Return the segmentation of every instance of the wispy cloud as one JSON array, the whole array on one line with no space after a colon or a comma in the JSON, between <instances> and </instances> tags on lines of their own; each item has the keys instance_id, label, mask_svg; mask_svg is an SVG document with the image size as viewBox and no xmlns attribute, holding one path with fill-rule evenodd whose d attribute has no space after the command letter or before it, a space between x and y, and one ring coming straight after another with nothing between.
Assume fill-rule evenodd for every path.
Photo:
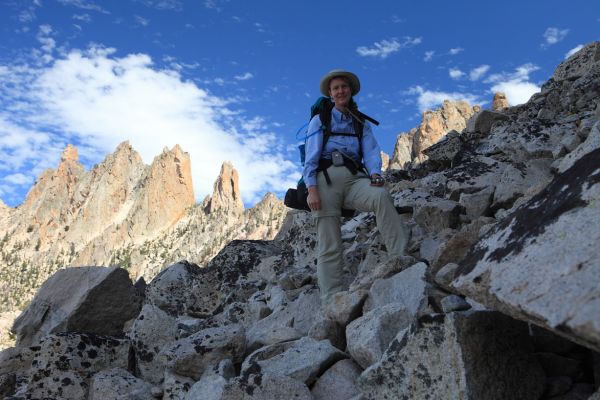
<instances>
[{"instance_id":1,"label":"wispy cloud","mask_svg":"<svg viewBox=\"0 0 600 400\"><path fill-rule=\"evenodd\" d=\"M414 38L412 37L405 37L401 40L394 38L387 40L383 40L379 42L375 42L372 47L360 46L356 49L357 53L361 56L365 56L378 57L382 59L386 58L391 54L400 51L401 49L411 47L419 44L423 41L421 37Z\"/></svg>"},{"instance_id":2,"label":"wispy cloud","mask_svg":"<svg viewBox=\"0 0 600 400\"><path fill-rule=\"evenodd\" d=\"M53 56L52 53L56 46L56 41L51 37L53 33L53 28L49 25L45 24L40 26L36 38L41 45L42 54L39 60L47 63L53 60Z\"/></svg>"},{"instance_id":3,"label":"wispy cloud","mask_svg":"<svg viewBox=\"0 0 600 400\"><path fill-rule=\"evenodd\" d=\"M92 1L80 0L56 0L61 4L75 7L81 9L92 11L101 12L99 13L109 14L109 12L99 5Z\"/></svg>"},{"instance_id":4,"label":"wispy cloud","mask_svg":"<svg viewBox=\"0 0 600 400\"><path fill-rule=\"evenodd\" d=\"M134 15L134 19L137 24L143 26L148 26L150 22L149 20L143 17L138 15Z\"/></svg>"},{"instance_id":5,"label":"wispy cloud","mask_svg":"<svg viewBox=\"0 0 600 400\"><path fill-rule=\"evenodd\" d=\"M480 79L487 73L490 68L490 66L485 64L471 70L469 74L469 79L472 81L476 81Z\"/></svg>"},{"instance_id":6,"label":"wispy cloud","mask_svg":"<svg viewBox=\"0 0 600 400\"><path fill-rule=\"evenodd\" d=\"M36 18L35 8L33 7L28 7L30 8L21 11L18 15L18 20L22 23L28 23L33 22Z\"/></svg>"},{"instance_id":7,"label":"wispy cloud","mask_svg":"<svg viewBox=\"0 0 600 400\"><path fill-rule=\"evenodd\" d=\"M460 47L455 47L457 48L452 48L449 50L449 54L452 55L456 55L464 51L464 48Z\"/></svg>"},{"instance_id":8,"label":"wispy cloud","mask_svg":"<svg viewBox=\"0 0 600 400\"><path fill-rule=\"evenodd\" d=\"M207 9L211 9L220 12L223 10L222 5L227 2L229 1L227 0L204 0L204 5Z\"/></svg>"},{"instance_id":9,"label":"wispy cloud","mask_svg":"<svg viewBox=\"0 0 600 400\"><path fill-rule=\"evenodd\" d=\"M253 74L249 72L246 72L246 73L239 75L235 76L234 79L241 81L249 80L249 79L253 78Z\"/></svg>"},{"instance_id":10,"label":"wispy cloud","mask_svg":"<svg viewBox=\"0 0 600 400\"><path fill-rule=\"evenodd\" d=\"M492 92L504 92L510 104L515 105L526 103L532 95L540 91L540 87L530 81L530 74L540 69L537 65L531 63L527 63L516 68L514 72L504 72L497 74L491 74L483 82L492 84L491 89Z\"/></svg>"},{"instance_id":11,"label":"wispy cloud","mask_svg":"<svg viewBox=\"0 0 600 400\"><path fill-rule=\"evenodd\" d=\"M567 59L576 53L584 47L584 46L582 43L574 48L568 51L565 55L565 59Z\"/></svg>"},{"instance_id":12,"label":"wispy cloud","mask_svg":"<svg viewBox=\"0 0 600 400\"><path fill-rule=\"evenodd\" d=\"M3 176L3 181L9 184L20 186L23 185L31 185L34 181L31 176L26 175L21 173L14 173L16 174L11 174L4 177Z\"/></svg>"},{"instance_id":13,"label":"wispy cloud","mask_svg":"<svg viewBox=\"0 0 600 400\"><path fill-rule=\"evenodd\" d=\"M444 100L450 100L455 101L460 100L464 100L473 105L476 104L481 104L479 97L476 95L468 93L450 92L435 91L427 90L420 86L414 86L406 92L409 95L416 95L417 99L416 102L420 112L434 109L442 104Z\"/></svg>"},{"instance_id":14,"label":"wispy cloud","mask_svg":"<svg viewBox=\"0 0 600 400\"><path fill-rule=\"evenodd\" d=\"M457 68L450 68L449 71L449 75L452 79L457 80L465 76L465 73L459 69Z\"/></svg>"},{"instance_id":15,"label":"wispy cloud","mask_svg":"<svg viewBox=\"0 0 600 400\"><path fill-rule=\"evenodd\" d=\"M159 10L164 10L181 11L183 8L183 3L179 0L134 0L140 3L147 7L152 8Z\"/></svg>"},{"instance_id":16,"label":"wispy cloud","mask_svg":"<svg viewBox=\"0 0 600 400\"><path fill-rule=\"evenodd\" d=\"M424 57L423 61L427 62L431 61L435 53L435 51L426 51L424 55Z\"/></svg>"},{"instance_id":17,"label":"wispy cloud","mask_svg":"<svg viewBox=\"0 0 600 400\"><path fill-rule=\"evenodd\" d=\"M554 27L548 27L543 35L545 42L541 45L544 47L548 47L557 43L561 41L565 38L569 31L569 29L562 29Z\"/></svg>"},{"instance_id":18,"label":"wispy cloud","mask_svg":"<svg viewBox=\"0 0 600 400\"><path fill-rule=\"evenodd\" d=\"M88 23L91 22L91 18L89 14L85 13L83 14L74 14L72 17L73 19L84 22Z\"/></svg>"},{"instance_id":19,"label":"wispy cloud","mask_svg":"<svg viewBox=\"0 0 600 400\"><path fill-rule=\"evenodd\" d=\"M27 186L43 168L55 167L65 143L86 144L79 148L80 157L89 165L99 162L121 142L127 139L148 164L166 146L171 147L177 144L190 153L196 198L200 200L210 193L223 161L231 160L240 172L240 187L246 203L254 203L268 190L280 191L295 184L298 175L296 163L286 159L284 144L260 117L248 117L233 108L228 100L214 96L194 83L183 79L177 71L154 67L152 59L146 54L131 54L118 58L113 49L96 46L85 50L70 50L46 65L33 58L28 64L0 64L0 79L8 84L0 86L0 184L4 193L7 187Z\"/></svg>"}]
</instances>

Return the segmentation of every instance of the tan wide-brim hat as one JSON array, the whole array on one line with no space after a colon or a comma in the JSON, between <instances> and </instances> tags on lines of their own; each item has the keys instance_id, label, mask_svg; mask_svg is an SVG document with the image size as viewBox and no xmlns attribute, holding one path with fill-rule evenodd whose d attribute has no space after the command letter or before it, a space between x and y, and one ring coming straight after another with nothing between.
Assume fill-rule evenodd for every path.
<instances>
[{"instance_id":1,"label":"tan wide-brim hat","mask_svg":"<svg viewBox=\"0 0 600 400\"><path fill-rule=\"evenodd\" d=\"M329 86L330 82L333 78L340 77L344 77L349 80L352 92L352 96L356 95L360 90L360 82L358 78L355 74L345 70L337 69L338 70L333 70L328 73L321 79L320 84L320 89L321 93L325 96L329 96Z\"/></svg>"}]
</instances>

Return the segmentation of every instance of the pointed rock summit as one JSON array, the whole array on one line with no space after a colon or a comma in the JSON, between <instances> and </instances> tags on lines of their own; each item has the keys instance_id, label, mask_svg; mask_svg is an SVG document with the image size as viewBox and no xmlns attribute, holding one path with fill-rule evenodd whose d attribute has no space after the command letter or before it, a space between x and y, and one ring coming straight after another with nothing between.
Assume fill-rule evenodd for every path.
<instances>
[{"instance_id":1,"label":"pointed rock summit","mask_svg":"<svg viewBox=\"0 0 600 400\"><path fill-rule=\"evenodd\" d=\"M61 156L61 162L78 161L78 152L76 148L72 145L68 144Z\"/></svg>"},{"instance_id":2,"label":"pointed rock summit","mask_svg":"<svg viewBox=\"0 0 600 400\"><path fill-rule=\"evenodd\" d=\"M502 92L498 92L494 95L492 107L493 111L500 111L505 109L509 107L509 104L506 95Z\"/></svg>"},{"instance_id":3,"label":"pointed rock summit","mask_svg":"<svg viewBox=\"0 0 600 400\"><path fill-rule=\"evenodd\" d=\"M75 192L76 186L85 173L85 168L78 162L78 153L76 148L69 144L63 152L57 170L48 169L43 172L29 192L21 208L28 216L38 223L44 225L44 229L52 229L58 226L59 221L64 220L66 210L69 203Z\"/></svg>"},{"instance_id":4,"label":"pointed rock summit","mask_svg":"<svg viewBox=\"0 0 600 400\"><path fill-rule=\"evenodd\" d=\"M229 211L240 212L244 210L244 206L241 197L239 186L239 178L237 170L233 166L231 162L225 161L222 165L219 175L213 187L213 193L209 200L205 209L210 213L220 210Z\"/></svg>"},{"instance_id":5,"label":"pointed rock summit","mask_svg":"<svg viewBox=\"0 0 600 400\"><path fill-rule=\"evenodd\" d=\"M175 145L170 151L166 147L161 154L157 156L142 179L144 188L141 196L137 197L133 207L133 214L128 219L131 224L130 235L152 236L160 230L170 227L181 218L187 208L194 204L194 196L191 172L191 163L189 154L183 151L179 145Z\"/></svg>"}]
</instances>

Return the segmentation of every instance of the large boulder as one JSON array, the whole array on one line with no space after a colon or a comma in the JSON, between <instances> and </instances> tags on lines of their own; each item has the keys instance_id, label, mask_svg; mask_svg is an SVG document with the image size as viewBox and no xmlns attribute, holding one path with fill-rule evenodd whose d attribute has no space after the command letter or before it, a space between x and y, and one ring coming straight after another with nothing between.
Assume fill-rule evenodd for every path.
<instances>
[{"instance_id":1,"label":"large boulder","mask_svg":"<svg viewBox=\"0 0 600 400\"><path fill-rule=\"evenodd\" d=\"M600 121L597 121L592 127L590 132L587 137L585 141L576 147L572 152L568 154L563 158L558 161L557 169L561 173L572 167L575 162L583 156L596 149L600 148Z\"/></svg>"},{"instance_id":2,"label":"large boulder","mask_svg":"<svg viewBox=\"0 0 600 400\"><path fill-rule=\"evenodd\" d=\"M315 400L327 400L331 399L342 400L348 400L360 394L358 389L355 384L356 380L360 376L362 369L355 363L352 360L346 359L337 362L320 377L315 383L311 391Z\"/></svg>"},{"instance_id":3,"label":"large boulder","mask_svg":"<svg viewBox=\"0 0 600 400\"><path fill-rule=\"evenodd\" d=\"M194 400L198 399L207 400L220 400L225 386L230 378L235 377L235 369L230 359L224 359L216 367L206 370L202 376L191 388L187 394L186 400Z\"/></svg>"},{"instance_id":4,"label":"large boulder","mask_svg":"<svg viewBox=\"0 0 600 400\"><path fill-rule=\"evenodd\" d=\"M89 395L89 400L105 400L109 399L122 400L148 400L152 398L151 391L152 387L149 383L137 378L127 371L120 368L115 368L108 370L102 371L94 375L91 381Z\"/></svg>"},{"instance_id":5,"label":"large boulder","mask_svg":"<svg viewBox=\"0 0 600 400\"><path fill-rule=\"evenodd\" d=\"M443 139L424 150L423 153L428 157L429 161L442 165L450 165L455 156L463 149L463 141L461 140L460 133L454 130L452 130L446 134L446 135Z\"/></svg>"},{"instance_id":6,"label":"large boulder","mask_svg":"<svg viewBox=\"0 0 600 400\"><path fill-rule=\"evenodd\" d=\"M239 377L231 380L225 385L219 400L287 400L291 399L300 400L314 400L307 386L298 380L282 375L271 373L262 373L258 368L256 371L248 372L243 374Z\"/></svg>"},{"instance_id":7,"label":"large boulder","mask_svg":"<svg viewBox=\"0 0 600 400\"><path fill-rule=\"evenodd\" d=\"M22 346L34 345L47 334L72 331L85 332L101 335L118 335L122 333L125 322L135 317L139 312L141 305L141 297L134 287L126 270L114 267L71 267L57 272L44 283L30 304L14 322L13 329L17 336L17 345Z\"/></svg>"},{"instance_id":8,"label":"large boulder","mask_svg":"<svg viewBox=\"0 0 600 400\"><path fill-rule=\"evenodd\" d=\"M216 365L227 357L237 363L242 361L245 350L245 338L243 326L237 324L222 327L208 328L200 331L188 337L176 341L164 347L159 354L162 363L178 375L198 380L207 369Z\"/></svg>"},{"instance_id":9,"label":"large boulder","mask_svg":"<svg viewBox=\"0 0 600 400\"><path fill-rule=\"evenodd\" d=\"M346 336L348 351L351 356L362 368L366 368L378 361L390 343L399 331L409 326L414 318L402 303L392 303L373 310L350 323L346 329Z\"/></svg>"},{"instance_id":10,"label":"large boulder","mask_svg":"<svg viewBox=\"0 0 600 400\"><path fill-rule=\"evenodd\" d=\"M336 362L347 357L344 353L332 346L328 340L318 341L304 336L301 340L277 344L265 347L257 350L246 358L242 366L242 374L249 373L258 370L263 372L284 375L301 381L308 385L312 384L316 378Z\"/></svg>"},{"instance_id":11,"label":"large boulder","mask_svg":"<svg viewBox=\"0 0 600 400\"><path fill-rule=\"evenodd\" d=\"M483 135L487 135L489 134L494 123L498 121L504 121L509 118L505 115L498 112L486 110L482 110L471 117L467 124L465 131L469 133L475 132L479 132Z\"/></svg>"},{"instance_id":12,"label":"large boulder","mask_svg":"<svg viewBox=\"0 0 600 400\"><path fill-rule=\"evenodd\" d=\"M409 313L414 316L426 309L428 302L428 297L430 286L426 281L427 267L424 263L418 263L413 266L389 278L376 280L372 286L362 311L366 313L372 310L380 308L388 304L395 303L402 304Z\"/></svg>"},{"instance_id":13,"label":"large boulder","mask_svg":"<svg viewBox=\"0 0 600 400\"><path fill-rule=\"evenodd\" d=\"M435 399L439 398L472 400L539 399L544 389L544 374L533 353L533 347L528 336L527 325L496 312L470 312L466 313L439 314L422 318L398 334L390 344L380 361L364 371L358 380L358 385L366 399Z\"/></svg>"},{"instance_id":14,"label":"large boulder","mask_svg":"<svg viewBox=\"0 0 600 400\"><path fill-rule=\"evenodd\" d=\"M209 275L204 279L203 269L194 264L184 261L171 265L164 269L151 281L146 290L146 302L155 306L172 316L176 316L188 313L193 313L188 309L193 308L195 313L199 314L203 317L210 316L219 305L220 297L218 291L219 287L217 281ZM193 305L198 297L205 298L213 301L205 301L202 310L194 308Z\"/></svg>"},{"instance_id":15,"label":"large boulder","mask_svg":"<svg viewBox=\"0 0 600 400\"><path fill-rule=\"evenodd\" d=\"M330 302L326 304L324 312L326 316L332 319L344 327L349 323L360 316L362 312L364 302L368 295L368 291L361 289L352 292L346 291L342 291L334 294Z\"/></svg>"},{"instance_id":16,"label":"large boulder","mask_svg":"<svg viewBox=\"0 0 600 400\"><path fill-rule=\"evenodd\" d=\"M127 335L131 341L134 351L137 369L140 377L157 385L163 379L165 366L158 356L159 353L163 346L177 339L178 332L176 319L171 315L154 305L145 303L140 314L136 319Z\"/></svg>"},{"instance_id":17,"label":"large boulder","mask_svg":"<svg viewBox=\"0 0 600 400\"><path fill-rule=\"evenodd\" d=\"M460 221L459 216L463 211L462 205L452 200L434 197L427 202L415 206L414 217L415 221L428 232L436 232L446 228L456 228Z\"/></svg>"},{"instance_id":18,"label":"large boulder","mask_svg":"<svg viewBox=\"0 0 600 400\"><path fill-rule=\"evenodd\" d=\"M583 155L571 168L556 177L546 188L499 223L474 246L461 265L452 284L455 290L482 303L490 308L499 310L516 318L531 321L592 349L600 352L600 287L597 280L600 275L600 230L597 225L600 220L600 148Z\"/></svg>"},{"instance_id":19,"label":"large boulder","mask_svg":"<svg viewBox=\"0 0 600 400\"><path fill-rule=\"evenodd\" d=\"M33 357L31 365L15 395L18 396L26 394L32 398L54 398L85 399L87 392L90 378L96 373L106 369L114 368L129 369L129 362L130 342L126 340L89 334L67 333L47 335L38 345L31 347Z\"/></svg>"},{"instance_id":20,"label":"large boulder","mask_svg":"<svg viewBox=\"0 0 600 400\"><path fill-rule=\"evenodd\" d=\"M273 344L285 341L298 339L303 336L307 335L315 320L320 306L320 301L318 289L312 286L307 286L301 290L297 298L285 304L266 317L249 326L246 335L247 348L252 351L262 346Z\"/></svg>"}]
</instances>

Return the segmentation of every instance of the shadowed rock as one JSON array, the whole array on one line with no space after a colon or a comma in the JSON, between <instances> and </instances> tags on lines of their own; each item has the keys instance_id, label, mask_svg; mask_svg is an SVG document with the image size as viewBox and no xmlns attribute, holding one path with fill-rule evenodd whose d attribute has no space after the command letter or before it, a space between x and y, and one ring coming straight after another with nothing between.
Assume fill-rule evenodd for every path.
<instances>
[{"instance_id":1,"label":"shadowed rock","mask_svg":"<svg viewBox=\"0 0 600 400\"><path fill-rule=\"evenodd\" d=\"M105 335L117 335L122 334L124 323L137 315L141 306L139 297L126 271L120 268L88 267L75 267L58 271L44 283L30 304L14 323L13 330L17 335L17 345L26 346L34 344L48 334L61 332L76 331Z\"/></svg>"}]
</instances>

